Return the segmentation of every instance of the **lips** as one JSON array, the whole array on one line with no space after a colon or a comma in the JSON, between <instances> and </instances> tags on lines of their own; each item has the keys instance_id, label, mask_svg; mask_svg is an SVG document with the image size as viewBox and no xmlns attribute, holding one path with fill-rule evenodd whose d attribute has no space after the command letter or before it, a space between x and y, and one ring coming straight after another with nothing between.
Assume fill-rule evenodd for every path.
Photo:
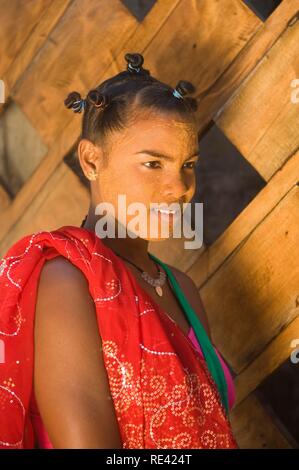
<instances>
[{"instance_id":1,"label":"lips","mask_svg":"<svg viewBox=\"0 0 299 470\"><path fill-rule=\"evenodd\" d=\"M164 221L164 222L168 221L171 224L181 215L180 209L174 210L168 210L160 208L153 208L152 211L158 218L160 221Z\"/></svg>"},{"instance_id":2,"label":"lips","mask_svg":"<svg viewBox=\"0 0 299 470\"><path fill-rule=\"evenodd\" d=\"M164 203L166 202L160 203L154 203L158 206L152 208L152 211L156 213L166 214L172 214L174 215L182 211L183 205L182 207L182 203L175 201L176 202L172 202ZM170 208L173 204L175 208L176 209L170 209Z\"/></svg>"},{"instance_id":3,"label":"lips","mask_svg":"<svg viewBox=\"0 0 299 470\"><path fill-rule=\"evenodd\" d=\"M170 210L158 208L157 208L152 209L156 212L158 212L164 215L168 215L172 214L173 215L177 213L178 212L180 211L176 210Z\"/></svg>"}]
</instances>

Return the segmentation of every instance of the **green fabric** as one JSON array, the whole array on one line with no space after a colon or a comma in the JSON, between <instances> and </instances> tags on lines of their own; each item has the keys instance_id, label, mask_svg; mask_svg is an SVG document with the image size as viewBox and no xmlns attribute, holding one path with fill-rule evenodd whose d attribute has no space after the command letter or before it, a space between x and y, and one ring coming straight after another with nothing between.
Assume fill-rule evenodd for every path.
<instances>
[{"instance_id":1,"label":"green fabric","mask_svg":"<svg viewBox=\"0 0 299 470\"><path fill-rule=\"evenodd\" d=\"M195 333L197 339L200 345L209 370L217 386L227 415L229 410L227 385L223 369L221 363L209 338L197 315L191 306L170 269L160 260L149 252L149 256L155 261L160 264L167 274L177 297Z\"/></svg>"}]
</instances>

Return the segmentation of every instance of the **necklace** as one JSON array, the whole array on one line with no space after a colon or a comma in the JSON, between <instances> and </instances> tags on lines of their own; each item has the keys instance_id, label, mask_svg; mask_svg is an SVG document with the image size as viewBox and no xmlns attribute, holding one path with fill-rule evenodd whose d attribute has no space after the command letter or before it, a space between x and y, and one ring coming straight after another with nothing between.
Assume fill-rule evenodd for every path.
<instances>
[{"instance_id":1,"label":"necklace","mask_svg":"<svg viewBox=\"0 0 299 470\"><path fill-rule=\"evenodd\" d=\"M127 261L134 266L142 273L141 276L143 279L155 288L155 292L161 297L163 295L163 291L162 287L165 283L166 279L167 276L165 272L160 269L160 267L158 267L159 272L159 276L158 278L154 278L151 276L145 271L144 271L134 263L126 258L116 253L116 255Z\"/></svg>"},{"instance_id":2,"label":"necklace","mask_svg":"<svg viewBox=\"0 0 299 470\"><path fill-rule=\"evenodd\" d=\"M143 279L155 288L155 292L161 297L163 294L162 286L166 283L165 282L167 276L164 271L161 270L159 265L158 269L159 271L159 276L158 278L154 278L151 276L145 271L144 271L131 261L124 257L114 252L116 255L127 261L134 266L142 273L141 276ZM87 214L85 218L81 224L82 228L87 218Z\"/></svg>"}]
</instances>

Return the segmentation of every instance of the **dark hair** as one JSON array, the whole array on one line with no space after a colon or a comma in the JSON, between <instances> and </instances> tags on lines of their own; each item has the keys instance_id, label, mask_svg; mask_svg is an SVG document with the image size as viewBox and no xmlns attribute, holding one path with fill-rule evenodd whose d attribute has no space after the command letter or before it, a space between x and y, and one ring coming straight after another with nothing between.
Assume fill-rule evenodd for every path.
<instances>
[{"instance_id":1,"label":"dark hair","mask_svg":"<svg viewBox=\"0 0 299 470\"><path fill-rule=\"evenodd\" d=\"M124 55L127 62L127 69L106 80L95 88L89 91L84 101L78 92L71 92L64 102L66 107L71 108L77 113L84 109L81 137L89 139L94 143L100 143L104 145L106 136L113 131L119 131L127 127L137 118L149 113L156 112L161 113L165 112L176 113L187 119L191 117L197 109L196 99L185 96L195 91L195 87L188 81L180 80L175 88L184 98L178 98L173 95L174 88L151 76L149 71L142 67L144 60L142 55L138 53L128 53Z\"/></svg>"}]
</instances>

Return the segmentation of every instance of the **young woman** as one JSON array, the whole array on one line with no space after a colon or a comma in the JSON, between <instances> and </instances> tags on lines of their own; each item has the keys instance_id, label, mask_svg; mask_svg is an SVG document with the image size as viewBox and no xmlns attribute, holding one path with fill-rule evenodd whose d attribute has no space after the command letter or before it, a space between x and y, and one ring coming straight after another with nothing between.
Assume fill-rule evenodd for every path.
<instances>
[{"instance_id":1,"label":"young woman","mask_svg":"<svg viewBox=\"0 0 299 470\"><path fill-rule=\"evenodd\" d=\"M78 155L83 172L90 181L90 208L81 227L65 226L49 232L41 231L24 237L12 246L0 263L0 337L5 347L5 360L0 366L0 446L7 448L237 448L230 426L229 411L234 401L234 388L229 369L212 342L208 321L195 284L186 274L166 264L147 251L150 239L149 222L154 216L160 225L166 217L160 211L152 211L152 204L189 203L195 192L195 165L198 158L198 137L195 120L196 100L185 95L195 88L188 82L180 81L175 89L154 78L143 67L142 54L125 54L127 69L102 83L83 98L75 91L65 99L65 105L76 112L84 111L81 139L78 146ZM100 203L107 203L107 213L111 219L133 232L131 222L135 215L121 209L119 195L126 196L125 209L133 202L145 208L140 224L147 227L143 236L98 237L98 225L102 220L96 209Z\"/></svg>"}]
</instances>

